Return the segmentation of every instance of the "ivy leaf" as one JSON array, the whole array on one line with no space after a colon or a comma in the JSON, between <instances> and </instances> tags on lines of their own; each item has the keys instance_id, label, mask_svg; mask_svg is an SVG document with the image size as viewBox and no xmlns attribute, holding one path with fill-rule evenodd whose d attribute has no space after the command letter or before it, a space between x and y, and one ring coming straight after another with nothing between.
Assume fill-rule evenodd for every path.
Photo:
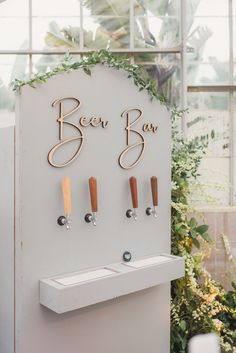
<instances>
[{"instance_id":1,"label":"ivy leaf","mask_svg":"<svg viewBox=\"0 0 236 353\"><path fill-rule=\"evenodd\" d=\"M181 222L179 223L177 223L173 226L175 226L175 230L177 231L182 227L183 223Z\"/></svg>"},{"instance_id":2,"label":"ivy leaf","mask_svg":"<svg viewBox=\"0 0 236 353\"><path fill-rule=\"evenodd\" d=\"M207 231L209 227L210 226L203 224L205 225L201 225L196 228L196 231L201 235L207 232Z\"/></svg>"},{"instance_id":3,"label":"ivy leaf","mask_svg":"<svg viewBox=\"0 0 236 353\"><path fill-rule=\"evenodd\" d=\"M35 88L36 88L33 83L34 82L29 81L28 84L30 87Z\"/></svg>"},{"instance_id":4,"label":"ivy leaf","mask_svg":"<svg viewBox=\"0 0 236 353\"><path fill-rule=\"evenodd\" d=\"M178 231L178 232L182 237L186 237L187 236L187 232L186 229L182 228L181 227Z\"/></svg>"},{"instance_id":5,"label":"ivy leaf","mask_svg":"<svg viewBox=\"0 0 236 353\"><path fill-rule=\"evenodd\" d=\"M212 240L209 235L208 233L202 233L204 234L200 234L203 239L207 242L209 243L213 241Z\"/></svg>"},{"instance_id":6,"label":"ivy leaf","mask_svg":"<svg viewBox=\"0 0 236 353\"><path fill-rule=\"evenodd\" d=\"M189 226L193 228L197 226L196 225L197 223L195 218L191 218L189 222Z\"/></svg>"},{"instance_id":7,"label":"ivy leaf","mask_svg":"<svg viewBox=\"0 0 236 353\"><path fill-rule=\"evenodd\" d=\"M197 237L197 233L195 229L192 229L190 233L192 238L196 238Z\"/></svg>"},{"instance_id":8,"label":"ivy leaf","mask_svg":"<svg viewBox=\"0 0 236 353\"><path fill-rule=\"evenodd\" d=\"M86 67L83 67L84 72L88 75L91 76L91 71L88 67L84 66Z\"/></svg>"},{"instance_id":9,"label":"ivy leaf","mask_svg":"<svg viewBox=\"0 0 236 353\"><path fill-rule=\"evenodd\" d=\"M185 320L181 320L180 322L180 326L181 330L185 332L187 327L186 321Z\"/></svg>"},{"instance_id":10,"label":"ivy leaf","mask_svg":"<svg viewBox=\"0 0 236 353\"><path fill-rule=\"evenodd\" d=\"M198 240L196 238L192 238L192 241L195 246L199 249L200 248L200 244Z\"/></svg>"}]
</instances>

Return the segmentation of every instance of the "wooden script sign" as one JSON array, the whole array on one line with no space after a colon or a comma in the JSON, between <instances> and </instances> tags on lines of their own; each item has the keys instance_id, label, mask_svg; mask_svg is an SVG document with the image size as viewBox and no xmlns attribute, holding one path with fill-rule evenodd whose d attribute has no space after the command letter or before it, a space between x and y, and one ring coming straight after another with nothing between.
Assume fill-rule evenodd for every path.
<instances>
[{"instance_id":1,"label":"wooden script sign","mask_svg":"<svg viewBox=\"0 0 236 353\"><path fill-rule=\"evenodd\" d=\"M68 165L75 161L79 156L82 150L84 143L87 143L86 138L86 127L90 126L93 127L108 128L111 122L101 117L97 116L86 117L79 115L79 109L82 103L78 98L72 97L65 97L60 99L56 99L52 104L53 107L59 106L59 111L57 121L58 122L59 134L58 138L59 142L48 152L48 162L54 167L60 168ZM135 166L140 162L145 150L147 141L146 141L144 136L146 132L156 133L158 128L157 124L153 123L143 123L140 131L136 126L139 121L142 122L143 112L141 109L137 108L125 109L121 114L117 114L126 119L126 124L124 132L126 136L126 147L119 155L118 160L120 167L125 169L129 169ZM70 158L62 163L55 162L55 154L61 150L63 146L73 141L78 141L78 146L75 151L72 149ZM136 155L134 159L131 163L126 163L126 156L130 150L134 150ZM71 101L74 103L74 107L69 111L65 111L65 101ZM65 126L71 127L70 132L71 130L70 136L65 138L64 133ZM74 123L69 120L72 115L76 115L78 123Z\"/></svg>"}]
</instances>

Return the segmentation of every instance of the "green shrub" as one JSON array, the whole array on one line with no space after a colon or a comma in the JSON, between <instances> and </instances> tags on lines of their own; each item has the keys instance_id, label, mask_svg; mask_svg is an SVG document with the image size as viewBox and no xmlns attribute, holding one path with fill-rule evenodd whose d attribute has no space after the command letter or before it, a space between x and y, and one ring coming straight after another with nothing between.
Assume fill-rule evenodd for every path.
<instances>
[{"instance_id":1,"label":"green shrub","mask_svg":"<svg viewBox=\"0 0 236 353\"><path fill-rule=\"evenodd\" d=\"M193 247L201 248L201 244L212 242L207 232L209 227L205 224L198 224L195 218L188 219L189 210L188 199L190 192L190 187L191 179L198 177L198 168L202 157L205 152L206 145L201 138L196 138L190 141L186 141L179 135L178 131L175 127L176 121L176 117L180 115L175 109L173 112L173 137L172 162L172 254L184 257L186 266L185 277L172 282L171 325L171 353L186 353L189 339L196 334L214 332L219 335L222 352L236 352L236 285L233 283L233 290L228 292L224 290L222 286L211 278L210 274L206 271L202 262L203 257L203 253L199 252L194 254L192 253Z\"/></svg>"}]
</instances>

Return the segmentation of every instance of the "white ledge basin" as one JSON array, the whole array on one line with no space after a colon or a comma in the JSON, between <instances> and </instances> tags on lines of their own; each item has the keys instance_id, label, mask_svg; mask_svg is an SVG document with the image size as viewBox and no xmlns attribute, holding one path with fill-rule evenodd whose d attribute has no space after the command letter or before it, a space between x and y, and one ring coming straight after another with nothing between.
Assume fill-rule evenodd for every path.
<instances>
[{"instance_id":1,"label":"white ledge basin","mask_svg":"<svg viewBox=\"0 0 236 353\"><path fill-rule=\"evenodd\" d=\"M101 269L82 273L76 275L68 276L61 278L55 279L54 281L65 286L75 285L78 284L89 281L106 277L111 275L114 274L115 271L110 270L105 268Z\"/></svg>"},{"instance_id":2,"label":"white ledge basin","mask_svg":"<svg viewBox=\"0 0 236 353\"><path fill-rule=\"evenodd\" d=\"M140 268L148 266L155 265L163 263L172 261L170 257L159 255L161 256L158 256L147 258L141 260L128 262L127 263L123 263L124 265L129 266L135 268Z\"/></svg>"},{"instance_id":3,"label":"white ledge basin","mask_svg":"<svg viewBox=\"0 0 236 353\"><path fill-rule=\"evenodd\" d=\"M138 291L162 284L181 277L184 275L185 267L183 258L178 257L166 254L158 254L149 256L126 263L122 262L118 263L110 264L106 266L53 277L40 280L40 303L51 310L60 314L92 305Z\"/></svg>"}]
</instances>

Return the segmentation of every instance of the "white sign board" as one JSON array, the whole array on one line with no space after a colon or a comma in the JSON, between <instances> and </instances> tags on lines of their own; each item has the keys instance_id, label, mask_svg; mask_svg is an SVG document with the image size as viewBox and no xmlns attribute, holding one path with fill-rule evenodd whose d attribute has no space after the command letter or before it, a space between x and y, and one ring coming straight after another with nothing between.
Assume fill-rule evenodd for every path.
<instances>
[{"instance_id":1,"label":"white sign board","mask_svg":"<svg viewBox=\"0 0 236 353\"><path fill-rule=\"evenodd\" d=\"M123 265L128 273L129 282L123 281L121 275L113 276L108 265L122 262L125 250L130 253L133 261L163 253L170 253L170 158L171 122L167 109L157 101L151 102L146 91L139 92L131 79L127 79L127 73L96 65L90 77L80 70L55 76L36 88L24 86L18 98L15 138L15 170L14 179L15 201L11 204L15 209L14 229L9 236L15 238L15 265L9 259L9 269L15 266L14 274L15 291L8 290L9 297L15 296L15 320L8 325L15 335L14 345L10 341L6 352L0 346L0 353L76 353L118 353L122 352L139 353L169 352L169 317L170 305L169 282L155 286L155 281L145 283L145 273L142 269L142 288L134 285L139 282L139 267L136 261L133 269ZM71 273L93 273L97 270L96 283L104 282L103 291L112 292L109 280L118 277L120 283L134 284L131 291L135 293L78 310L74 310L60 315L40 304L39 281L54 277L64 279ZM85 215L91 212L89 182L91 176L97 183L96 226L85 221ZM150 179L153 175L158 179L158 196L157 217L146 215L146 209L153 206ZM129 180L132 176L136 178L138 197L136 204L137 219L127 217L127 209L133 210ZM70 217L69 231L57 222L60 216L66 216L65 209ZM113 294L106 296L99 292L91 293L97 302L117 296L113 288ZM67 199L64 211L62 187L63 178L67 183L64 190ZM129 290L125 289L117 292L127 294ZM141 289L152 288L135 292L135 288ZM86 280L86 287L89 292L89 284ZM71 293L70 300L76 300ZM61 285L53 281L55 287ZM165 272L163 266L162 281Z\"/></svg>"}]
</instances>

